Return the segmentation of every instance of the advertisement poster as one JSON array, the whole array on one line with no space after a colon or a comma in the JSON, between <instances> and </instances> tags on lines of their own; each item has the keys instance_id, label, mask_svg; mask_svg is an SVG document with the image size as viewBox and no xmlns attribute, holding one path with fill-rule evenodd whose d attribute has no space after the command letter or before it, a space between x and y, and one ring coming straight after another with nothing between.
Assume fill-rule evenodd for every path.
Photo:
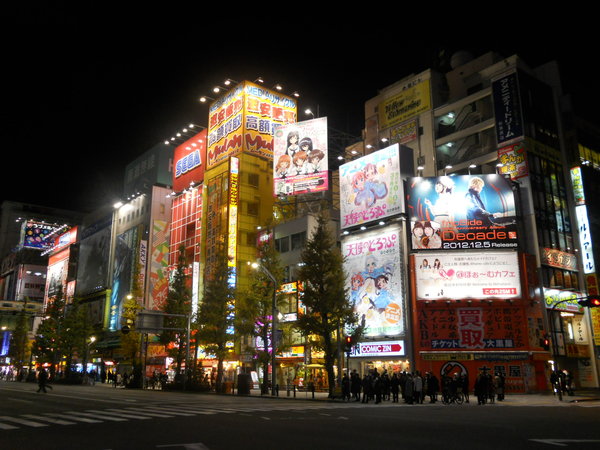
<instances>
[{"instance_id":1,"label":"advertisement poster","mask_svg":"<svg viewBox=\"0 0 600 450\"><path fill-rule=\"evenodd\" d=\"M492 93L496 123L497 146L503 145L514 140L522 137L524 133L519 88L519 83L517 74L513 72L502 77L492 82Z\"/></svg>"},{"instance_id":2,"label":"advertisement poster","mask_svg":"<svg viewBox=\"0 0 600 450\"><path fill-rule=\"evenodd\" d=\"M138 228L131 228L116 238L115 249L115 261L114 265L112 290L110 300L109 323L109 331L115 331L120 328L120 322L122 306L127 295L131 293L132 283L132 278L135 261L135 256L138 243Z\"/></svg>"},{"instance_id":3,"label":"advertisement poster","mask_svg":"<svg viewBox=\"0 0 600 450\"><path fill-rule=\"evenodd\" d=\"M513 192L509 183L503 176L493 174L481 175L447 176L426 178L417 177L409 179L407 183L407 213L411 221L411 247L413 251L420 250L503 249L518 247L515 202Z\"/></svg>"},{"instance_id":4,"label":"advertisement poster","mask_svg":"<svg viewBox=\"0 0 600 450\"><path fill-rule=\"evenodd\" d=\"M197 184L202 182L204 178L204 174L206 153L207 130L205 129L174 149L174 167L172 184L174 192L180 192L189 187L193 183Z\"/></svg>"},{"instance_id":5,"label":"advertisement poster","mask_svg":"<svg viewBox=\"0 0 600 450\"><path fill-rule=\"evenodd\" d=\"M312 192L324 191L328 189L328 152L327 129L327 118L320 118L290 125L279 126L275 131L273 140L274 148L273 173L274 187L274 195L294 195Z\"/></svg>"},{"instance_id":6,"label":"advertisement poster","mask_svg":"<svg viewBox=\"0 0 600 450\"><path fill-rule=\"evenodd\" d=\"M502 165L499 169L499 173L502 175L509 175L513 180L524 177L529 175L528 165L526 156L525 145L522 141L502 148L498 149L498 160Z\"/></svg>"},{"instance_id":7,"label":"advertisement poster","mask_svg":"<svg viewBox=\"0 0 600 450\"><path fill-rule=\"evenodd\" d=\"M380 128L384 129L400 123L431 109L430 80L425 80L406 87L401 92L394 96L383 101L378 107Z\"/></svg>"},{"instance_id":8,"label":"advertisement poster","mask_svg":"<svg viewBox=\"0 0 600 450\"><path fill-rule=\"evenodd\" d=\"M420 308L418 315L418 344L422 350L438 351L443 350L520 350L528 347L527 326L526 319L521 308L507 305L500 307L459 307L433 308ZM499 359L511 357L508 355L498 355L494 352L486 355L475 355L471 356L481 359L486 356L491 359Z\"/></svg>"},{"instance_id":9,"label":"advertisement poster","mask_svg":"<svg viewBox=\"0 0 600 450\"><path fill-rule=\"evenodd\" d=\"M382 219L401 212L403 204L399 157L399 144L393 145L340 166L339 170L340 178L340 203L341 227L345 228L359 225L373 221Z\"/></svg>"},{"instance_id":10,"label":"advertisement poster","mask_svg":"<svg viewBox=\"0 0 600 450\"><path fill-rule=\"evenodd\" d=\"M342 251L345 258L344 268L347 275L346 285L350 293L351 301L360 319L364 318L366 326L365 336L400 335L404 333L405 310L404 305L404 286L400 264L402 257L400 231L398 227L387 227L374 232L368 232L344 239L342 246Z\"/></svg>"},{"instance_id":11,"label":"advertisement poster","mask_svg":"<svg viewBox=\"0 0 600 450\"><path fill-rule=\"evenodd\" d=\"M26 248L41 250L47 250L52 248L54 244L54 238L49 238L55 233L59 226L40 222L32 222L28 221L28 222L23 223L21 230L21 245Z\"/></svg>"},{"instance_id":12,"label":"advertisement poster","mask_svg":"<svg viewBox=\"0 0 600 450\"><path fill-rule=\"evenodd\" d=\"M514 252L479 252L475 253L452 253L420 254L415 256L415 275L417 295L417 300L460 299L489 299L498 298L507 299L520 297L521 293L518 259L518 254Z\"/></svg>"},{"instance_id":13,"label":"advertisement poster","mask_svg":"<svg viewBox=\"0 0 600 450\"><path fill-rule=\"evenodd\" d=\"M169 254L168 235L168 222L160 220L153 221L152 238L152 245L150 263L150 286L149 291L150 301L149 303L152 309L158 310L163 308L165 303L168 292L168 258Z\"/></svg>"},{"instance_id":14,"label":"advertisement poster","mask_svg":"<svg viewBox=\"0 0 600 450\"><path fill-rule=\"evenodd\" d=\"M107 287L108 277L112 217L108 216L103 220L98 222L83 230L80 243L79 261L80 261L77 279L77 295L84 296L103 289Z\"/></svg>"}]
</instances>

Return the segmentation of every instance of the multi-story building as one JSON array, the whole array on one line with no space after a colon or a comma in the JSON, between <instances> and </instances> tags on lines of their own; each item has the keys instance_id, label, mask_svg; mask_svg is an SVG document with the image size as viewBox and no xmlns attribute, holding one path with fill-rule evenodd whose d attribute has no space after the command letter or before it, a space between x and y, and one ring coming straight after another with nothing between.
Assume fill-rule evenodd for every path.
<instances>
[{"instance_id":1,"label":"multi-story building","mask_svg":"<svg viewBox=\"0 0 600 450\"><path fill-rule=\"evenodd\" d=\"M409 286L407 292L408 320L412 325L414 369L440 375L466 374L472 382L479 373L503 373L510 391L545 390L550 371L557 368L572 372L577 386L598 385L592 352L590 330L576 299L585 296L582 274L583 263L575 224L561 112L559 74L554 63L531 69L517 54L506 58L491 52L474 59L462 51L452 58L453 68L444 74L430 69L385 88L365 105L365 148L381 148L381 141L397 142L413 150L417 177L407 181L406 217L416 234L425 225L433 225L431 238L409 243ZM467 215L467 200L477 198L479 208L497 213L493 224L486 225L481 217ZM450 210L443 211L443 201L452 201ZM549 349L544 346L546 336L552 341ZM582 337L578 342L575 333L574 328Z\"/></svg>"}]
</instances>

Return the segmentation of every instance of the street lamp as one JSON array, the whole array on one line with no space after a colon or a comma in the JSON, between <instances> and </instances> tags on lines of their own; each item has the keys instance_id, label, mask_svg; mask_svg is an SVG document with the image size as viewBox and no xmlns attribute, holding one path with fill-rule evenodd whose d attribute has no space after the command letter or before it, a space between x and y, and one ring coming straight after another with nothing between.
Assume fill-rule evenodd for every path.
<instances>
[{"instance_id":1,"label":"street lamp","mask_svg":"<svg viewBox=\"0 0 600 450\"><path fill-rule=\"evenodd\" d=\"M276 385L276 356L275 358L277 339L276 341L277 333L277 325L276 294L278 285L276 280L272 273L262 265L254 261L250 266L255 269L259 268L266 274L273 283L272 304L272 317L271 328L272 326L271 335L271 344L272 348L271 357L272 374L271 381L272 382L271 391L272 396L277 396ZM265 348L267 344L265 341Z\"/></svg>"}]
</instances>

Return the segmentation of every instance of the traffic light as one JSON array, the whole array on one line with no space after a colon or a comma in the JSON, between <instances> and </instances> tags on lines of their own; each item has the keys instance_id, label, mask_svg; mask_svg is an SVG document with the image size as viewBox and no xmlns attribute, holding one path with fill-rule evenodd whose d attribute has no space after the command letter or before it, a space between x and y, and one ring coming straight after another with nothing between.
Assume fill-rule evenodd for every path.
<instances>
[{"instance_id":1,"label":"traffic light","mask_svg":"<svg viewBox=\"0 0 600 450\"><path fill-rule=\"evenodd\" d=\"M545 350L549 350L550 346L550 341L548 336L546 334L544 337L540 338L540 346Z\"/></svg>"},{"instance_id":2,"label":"traffic light","mask_svg":"<svg viewBox=\"0 0 600 450\"><path fill-rule=\"evenodd\" d=\"M586 307L586 306L591 308L596 307L600 307L600 296L598 295L591 295L586 298L578 301L578 302L581 306Z\"/></svg>"},{"instance_id":3,"label":"traffic light","mask_svg":"<svg viewBox=\"0 0 600 450\"><path fill-rule=\"evenodd\" d=\"M350 353L352 349L353 343L353 341L352 336L346 336L345 339L345 351L348 353Z\"/></svg>"}]
</instances>

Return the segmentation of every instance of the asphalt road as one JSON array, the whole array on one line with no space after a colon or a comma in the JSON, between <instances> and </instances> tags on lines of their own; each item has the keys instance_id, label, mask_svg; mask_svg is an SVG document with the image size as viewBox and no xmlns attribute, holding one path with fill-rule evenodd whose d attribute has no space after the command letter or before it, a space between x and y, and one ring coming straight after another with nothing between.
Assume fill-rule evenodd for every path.
<instances>
[{"instance_id":1,"label":"asphalt road","mask_svg":"<svg viewBox=\"0 0 600 450\"><path fill-rule=\"evenodd\" d=\"M150 449L281 449L416 449L551 449L560 447L570 449L600 449L600 401L559 402L551 397L524 396L508 398L506 402L480 406L475 403L447 406L440 404L409 405L386 402L375 404L264 398L117 389L101 385L91 386L56 386L47 394L37 393L35 384L0 381L0 450L54 449L125 450Z\"/></svg>"}]
</instances>

